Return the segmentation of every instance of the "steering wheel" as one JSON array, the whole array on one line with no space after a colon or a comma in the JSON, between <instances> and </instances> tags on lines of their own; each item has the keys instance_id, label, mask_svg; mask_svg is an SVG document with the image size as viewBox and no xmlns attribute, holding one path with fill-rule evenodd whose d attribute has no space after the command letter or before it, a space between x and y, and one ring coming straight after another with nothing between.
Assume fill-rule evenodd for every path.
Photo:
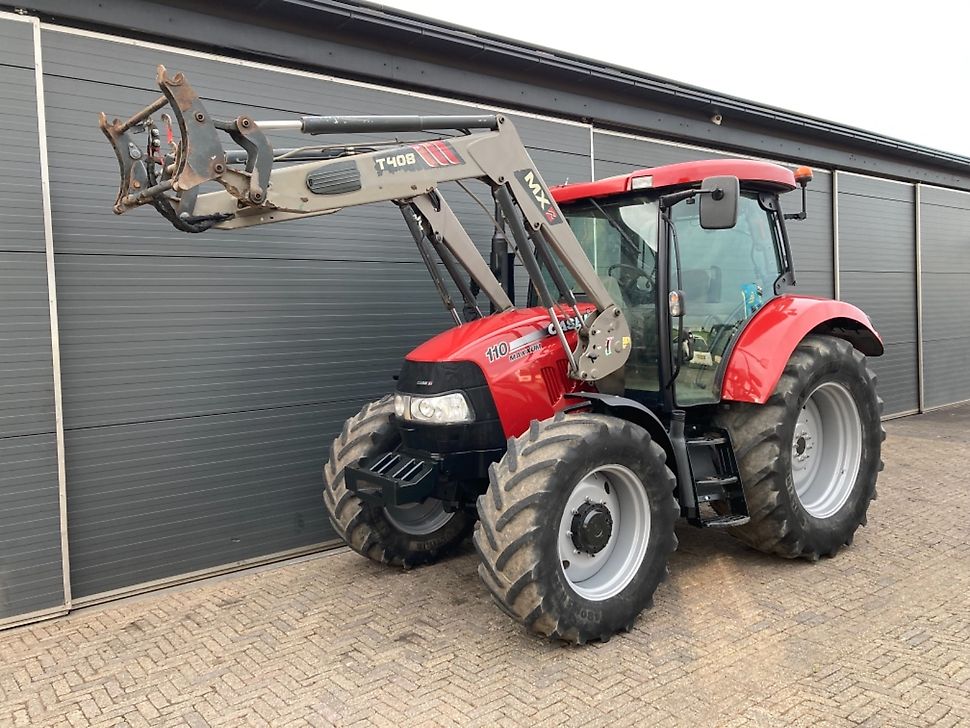
<instances>
[{"instance_id":1,"label":"steering wheel","mask_svg":"<svg viewBox=\"0 0 970 728\"><path fill-rule=\"evenodd\" d=\"M647 292L652 292L655 286L655 271L649 272L638 266L626 263L617 263L609 266L607 273L610 276L615 278L620 282L621 276L614 276L614 271L620 270L632 271L635 275L628 280L635 281L642 277L646 279L648 283Z\"/></svg>"},{"instance_id":2,"label":"steering wheel","mask_svg":"<svg viewBox=\"0 0 970 728\"><path fill-rule=\"evenodd\" d=\"M709 350L714 353L723 336L727 335L729 342L731 336L736 332L738 328L746 324L750 317L744 317L745 303L738 304L728 315L719 315L711 313L705 318L701 328L712 331L716 327L720 328L711 338L709 345Z\"/></svg>"}]
</instances>

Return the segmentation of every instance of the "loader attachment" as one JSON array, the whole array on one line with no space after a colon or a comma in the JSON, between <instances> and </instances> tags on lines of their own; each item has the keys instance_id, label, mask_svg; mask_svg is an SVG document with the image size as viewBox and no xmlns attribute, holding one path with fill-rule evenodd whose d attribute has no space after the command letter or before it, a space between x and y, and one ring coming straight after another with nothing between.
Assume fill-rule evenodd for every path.
<instances>
[{"instance_id":1,"label":"loader attachment","mask_svg":"<svg viewBox=\"0 0 970 728\"><path fill-rule=\"evenodd\" d=\"M120 189L113 209L117 215L140 205L151 204L177 228L186 232L201 232L233 216L231 212L197 215L193 212L200 184L210 181L218 181L242 204L259 205L264 201L273 162L273 150L265 136L252 119L243 115L231 121L213 119L208 113L198 96L181 73L169 78L164 66L159 66L156 80L163 95L126 121L116 119L110 123L103 112L100 116L100 127L113 146L119 162L121 177ZM227 163L227 154L220 141L219 131L227 133L245 152L245 169L230 167ZM152 115L168 107L171 113L162 113L161 120L165 127L167 149L163 149L160 130ZM146 139L140 146L133 135L138 132L147 132ZM178 130L178 141L173 133L176 126Z\"/></svg>"},{"instance_id":2,"label":"loader attachment","mask_svg":"<svg viewBox=\"0 0 970 728\"><path fill-rule=\"evenodd\" d=\"M569 360L569 376L582 381L600 381L621 371L629 355L631 336L624 314L613 301L562 214L509 119L497 114L450 116L302 116L294 119L258 121L244 114L233 119L214 118L181 73L171 76L159 65L156 80L162 95L125 121L100 115L100 128L112 145L120 167L120 187L113 209L118 214L149 204L182 232L199 233L213 228L232 229L334 213L342 208L386 201L398 205L444 304L459 326L463 321L442 277L445 270L464 300L464 310L482 315L475 298L482 291L498 313L514 305L439 190L441 183L458 182L490 216L489 208L460 183L469 179L481 181L492 191L495 229L511 230L510 251L520 258ZM397 138L275 149L265 135L274 131L295 131L306 135L436 133L433 139L412 142ZM596 314L579 321L576 348L569 346L563 325L578 309L574 287L596 306ZM613 388L622 389L622 378L614 378ZM226 136L234 145L228 149L222 145ZM205 184L220 190L201 192ZM566 283L565 270L576 284Z\"/></svg>"}]
</instances>

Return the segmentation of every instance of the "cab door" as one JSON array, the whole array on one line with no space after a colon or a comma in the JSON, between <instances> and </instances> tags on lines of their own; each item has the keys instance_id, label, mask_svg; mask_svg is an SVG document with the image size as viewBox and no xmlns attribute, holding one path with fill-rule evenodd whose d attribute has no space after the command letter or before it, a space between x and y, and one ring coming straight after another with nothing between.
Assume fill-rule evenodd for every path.
<instances>
[{"instance_id":1,"label":"cab door","mask_svg":"<svg viewBox=\"0 0 970 728\"><path fill-rule=\"evenodd\" d=\"M684 292L685 314L681 320L671 318L675 363L679 354L679 367L674 386L675 403L681 407L719 402L721 370L736 336L756 311L774 296L775 284L781 274L780 237L776 215L769 206L771 197L764 197L765 193L743 192L739 200L738 222L732 229L706 230L700 227L697 200L687 200L672 207L669 213L677 234L678 255L671 255L670 287Z\"/></svg>"}]
</instances>

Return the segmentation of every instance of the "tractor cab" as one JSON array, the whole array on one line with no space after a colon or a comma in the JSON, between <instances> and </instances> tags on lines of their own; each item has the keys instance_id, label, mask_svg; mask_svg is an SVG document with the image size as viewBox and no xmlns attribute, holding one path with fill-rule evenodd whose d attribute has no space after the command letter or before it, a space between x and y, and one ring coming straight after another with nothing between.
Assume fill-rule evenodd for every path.
<instances>
[{"instance_id":1,"label":"tractor cab","mask_svg":"<svg viewBox=\"0 0 970 728\"><path fill-rule=\"evenodd\" d=\"M552 188L551 192L610 295L626 311L632 335L632 350L625 371L625 395L657 410L718 403L723 368L737 334L764 303L793 283L790 250L777 196L811 179L808 170L799 170L798 181L790 171L774 164L744 160L717 160L669 165L593 182ZM582 299L583 291L576 286L573 292Z\"/></svg>"}]
</instances>

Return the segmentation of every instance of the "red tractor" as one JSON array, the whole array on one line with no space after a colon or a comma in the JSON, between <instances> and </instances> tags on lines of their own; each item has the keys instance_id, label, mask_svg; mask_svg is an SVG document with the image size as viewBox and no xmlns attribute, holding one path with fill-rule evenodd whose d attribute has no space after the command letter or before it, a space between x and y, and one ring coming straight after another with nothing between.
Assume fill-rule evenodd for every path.
<instances>
[{"instance_id":1,"label":"red tractor","mask_svg":"<svg viewBox=\"0 0 970 728\"><path fill-rule=\"evenodd\" d=\"M454 325L407 354L394 392L366 406L346 423L324 468L324 500L335 529L352 549L377 562L407 567L436 562L474 532L482 579L502 609L535 633L579 644L629 630L666 573L679 517L700 528L724 528L754 548L788 558L832 557L864 523L881 465L881 404L866 357L882 355L883 345L864 312L844 302L798 295L785 220L804 218L809 171L742 159L668 165L589 183L547 188L508 120L503 117L304 117L294 121L212 120L181 75L171 78L160 68L161 98L127 121L101 122L115 149L123 177L116 212L148 203L186 232L242 227L333 212L343 207L386 200L398 206ZM492 267L485 262L441 195L439 184L466 179L484 181L494 200ZM281 127L311 134L459 130L461 135L428 141L274 149L263 135ZM164 150L152 114L171 104L181 138ZM513 255L531 279L525 307L514 305ZM778 197L801 186L801 212L783 214ZM216 132L226 132L243 150L225 151ZM225 189L199 196L198 186L212 180ZM484 313L477 299L483 292L491 307Z\"/></svg>"}]
</instances>

